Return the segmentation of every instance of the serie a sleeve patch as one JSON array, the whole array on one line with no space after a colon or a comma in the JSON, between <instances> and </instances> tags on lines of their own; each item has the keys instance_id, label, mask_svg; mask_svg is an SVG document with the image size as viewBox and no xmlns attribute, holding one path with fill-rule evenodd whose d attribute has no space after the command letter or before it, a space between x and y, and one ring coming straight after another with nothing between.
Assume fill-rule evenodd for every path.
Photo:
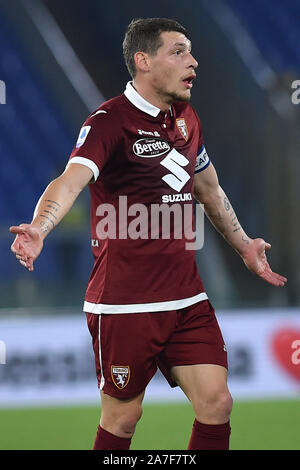
<instances>
[{"instance_id":1,"label":"serie a sleeve patch","mask_svg":"<svg viewBox=\"0 0 300 470\"><path fill-rule=\"evenodd\" d=\"M210 163L210 160L205 148L204 145L202 145L196 158L195 174L196 173L198 173L202 171L207 168Z\"/></svg>"},{"instance_id":2,"label":"serie a sleeve patch","mask_svg":"<svg viewBox=\"0 0 300 470\"><path fill-rule=\"evenodd\" d=\"M91 128L91 126L83 126L80 131L76 144L76 148L77 148L81 147L84 143Z\"/></svg>"}]
</instances>

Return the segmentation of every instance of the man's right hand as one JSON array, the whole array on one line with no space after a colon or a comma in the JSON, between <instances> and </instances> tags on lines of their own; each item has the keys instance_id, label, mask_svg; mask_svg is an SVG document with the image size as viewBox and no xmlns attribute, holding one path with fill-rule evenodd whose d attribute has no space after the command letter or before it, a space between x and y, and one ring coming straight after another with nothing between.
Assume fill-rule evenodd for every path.
<instances>
[{"instance_id":1,"label":"man's right hand","mask_svg":"<svg viewBox=\"0 0 300 470\"><path fill-rule=\"evenodd\" d=\"M11 233L16 234L16 237L14 241L11 246L11 250L22 265L32 272L34 269L33 264L39 255L43 247L43 240L40 231L35 227L29 224L22 224L18 226L13 226L9 229Z\"/></svg>"}]
</instances>

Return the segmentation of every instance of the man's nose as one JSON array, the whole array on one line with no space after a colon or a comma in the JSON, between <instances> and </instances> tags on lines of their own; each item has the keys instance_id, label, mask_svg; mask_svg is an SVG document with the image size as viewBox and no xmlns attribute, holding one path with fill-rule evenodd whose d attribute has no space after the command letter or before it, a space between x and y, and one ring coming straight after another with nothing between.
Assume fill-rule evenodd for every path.
<instances>
[{"instance_id":1,"label":"man's nose","mask_svg":"<svg viewBox=\"0 0 300 470\"><path fill-rule=\"evenodd\" d=\"M198 67L198 63L196 59L195 59L191 53L189 53L190 57L189 58L189 63L188 67L193 67L193 69L196 69Z\"/></svg>"}]
</instances>

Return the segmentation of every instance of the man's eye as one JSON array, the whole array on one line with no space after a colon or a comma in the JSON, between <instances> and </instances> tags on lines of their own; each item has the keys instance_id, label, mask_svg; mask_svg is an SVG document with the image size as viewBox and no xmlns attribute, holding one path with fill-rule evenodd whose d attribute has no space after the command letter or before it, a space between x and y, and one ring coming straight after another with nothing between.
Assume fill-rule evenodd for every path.
<instances>
[{"instance_id":1,"label":"man's eye","mask_svg":"<svg viewBox=\"0 0 300 470\"><path fill-rule=\"evenodd\" d=\"M175 53L175 55L179 55L184 51L181 50L177 50L173 53Z\"/></svg>"}]
</instances>

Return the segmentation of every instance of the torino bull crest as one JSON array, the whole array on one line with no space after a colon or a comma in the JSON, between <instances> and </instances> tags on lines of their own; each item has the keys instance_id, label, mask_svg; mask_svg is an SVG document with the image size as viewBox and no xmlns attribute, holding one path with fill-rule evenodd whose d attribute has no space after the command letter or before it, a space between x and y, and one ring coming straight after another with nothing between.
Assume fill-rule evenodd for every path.
<instances>
[{"instance_id":1,"label":"torino bull crest","mask_svg":"<svg viewBox=\"0 0 300 470\"><path fill-rule=\"evenodd\" d=\"M130 377L130 367L128 366L116 366L112 365L111 368L111 376L114 384L119 390L123 389L128 385Z\"/></svg>"}]
</instances>

